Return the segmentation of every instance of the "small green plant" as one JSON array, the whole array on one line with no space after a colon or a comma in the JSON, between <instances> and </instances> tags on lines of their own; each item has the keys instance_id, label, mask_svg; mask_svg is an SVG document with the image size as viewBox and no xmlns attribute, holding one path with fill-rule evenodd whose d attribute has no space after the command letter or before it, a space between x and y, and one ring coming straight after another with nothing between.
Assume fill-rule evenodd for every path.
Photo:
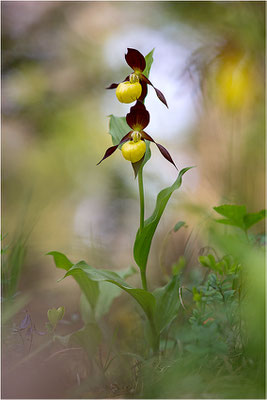
<instances>
[{"instance_id":1,"label":"small green plant","mask_svg":"<svg viewBox=\"0 0 267 400\"><path fill-rule=\"evenodd\" d=\"M247 234L248 229L266 217L266 210L262 210L258 212L254 213L247 213L246 206L242 205L230 205L226 204L228 205L223 205L215 207L214 208L215 211L225 218L223 219L217 219L216 222L223 224L237 227L243 230Z\"/></svg>"}]
</instances>

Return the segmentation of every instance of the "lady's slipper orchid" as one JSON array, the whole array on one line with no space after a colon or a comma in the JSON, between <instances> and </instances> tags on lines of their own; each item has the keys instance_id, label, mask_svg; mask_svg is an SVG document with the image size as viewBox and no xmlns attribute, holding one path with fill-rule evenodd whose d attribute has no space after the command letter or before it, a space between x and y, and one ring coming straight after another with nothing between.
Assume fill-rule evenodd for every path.
<instances>
[{"instance_id":1,"label":"lady's slipper orchid","mask_svg":"<svg viewBox=\"0 0 267 400\"><path fill-rule=\"evenodd\" d=\"M125 57L127 63L134 71L131 75L127 76L123 82L119 84L115 83L111 84L107 89L116 89L116 95L119 101L123 103L130 103L136 100L143 101L147 94L147 85L151 85L155 90L158 98L168 107L167 102L163 94L159 89L155 88L153 84L149 80L143 73L146 67L146 61L144 56L136 49L128 48Z\"/></svg>"},{"instance_id":2,"label":"lady's slipper orchid","mask_svg":"<svg viewBox=\"0 0 267 400\"><path fill-rule=\"evenodd\" d=\"M155 142L152 137L147 134L144 130L148 125L150 120L150 116L143 103L137 101L135 105L131 107L130 112L126 115L126 119L127 123L132 130L125 135L121 140L120 143L107 149L103 157L97 165L101 163L105 159L111 155L117 149L119 145L125 143L122 147L122 153L125 159L135 163L141 160L145 154L146 148L144 141L145 140L155 143L163 156L177 168L168 151L160 144Z\"/></svg>"}]
</instances>

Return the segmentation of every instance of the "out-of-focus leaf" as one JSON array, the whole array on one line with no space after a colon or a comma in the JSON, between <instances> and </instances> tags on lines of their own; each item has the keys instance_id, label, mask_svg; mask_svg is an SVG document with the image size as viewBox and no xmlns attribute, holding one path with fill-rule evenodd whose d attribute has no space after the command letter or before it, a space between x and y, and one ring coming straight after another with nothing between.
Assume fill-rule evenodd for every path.
<instances>
[{"instance_id":1,"label":"out-of-focus leaf","mask_svg":"<svg viewBox=\"0 0 267 400\"><path fill-rule=\"evenodd\" d=\"M246 214L246 207L243 205L222 205L214 208L215 211L226 218L225 220L218 220L216 221L225 224L232 225L242 228L240 229L245 229L244 218Z\"/></svg>"},{"instance_id":2,"label":"out-of-focus leaf","mask_svg":"<svg viewBox=\"0 0 267 400\"><path fill-rule=\"evenodd\" d=\"M177 262L172 265L172 274L174 275L178 275L183 268L184 268L186 264L186 260L184 256L180 256Z\"/></svg>"},{"instance_id":3,"label":"out-of-focus leaf","mask_svg":"<svg viewBox=\"0 0 267 400\"><path fill-rule=\"evenodd\" d=\"M202 266L209 268L213 270L216 270L216 261L213 255L211 254L207 255L209 256L199 256L198 259Z\"/></svg>"},{"instance_id":4,"label":"out-of-focus leaf","mask_svg":"<svg viewBox=\"0 0 267 400\"><path fill-rule=\"evenodd\" d=\"M52 251L48 253L47 254L47 255L51 255L53 256L56 267L59 268L63 269L67 271L73 266L73 263L62 253L56 251Z\"/></svg>"},{"instance_id":5,"label":"out-of-focus leaf","mask_svg":"<svg viewBox=\"0 0 267 400\"><path fill-rule=\"evenodd\" d=\"M76 270L73 274L74 277L88 301L93 310L95 310L99 294L99 290L98 283L94 281L89 279L87 275L81 270ZM73 264L64 254L54 251L48 253L48 255L52 255L57 268L60 268L69 271L73 265Z\"/></svg>"},{"instance_id":6,"label":"out-of-focus leaf","mask_svg":"<svg viewBox=\"0 0 267 400\"><path fill-rule=\"evenodd\" d=\"M102 334L100 329L96 324L92 323L88 323L81 329L75 332L69 336L68 345L80 346L81 347L87 352L88 357L92 357L96 352L101 341Z\"/></svg>"},{"instance_id":7,"label":"out-of-focus leaf","mask_svg":"<svg viewBox=\"0 0 267 400\"><path fill-rule=\"evenodd\" d=\"M155 318L155 325L158 333L160 334L173 320L176 316L179 308L180 303L179 298L179 287L180 281L178 275L175 275L164 287L156 289L153 293L156 299Z\"/></svg>"},{"instance_id":8,"label":"out-of-focus leaf","mask_svg":"<svg viewBox=\"0 0 267 400\"><path fill-rule=\"evenodd\" d=\"M24 295L16 298L16 302L10 301L11 300L6 300L2 302L2 324L4 324L14 317L17 313L29 303L31 299L29 295Z\"/></svg>"},{"instance_id":9,"label":"out-of-focus leaf","mask_svg":"<svg viewBox=\"0 0 267 400\"><path fill-rule=\"evenodd\" d=\"M173 229L174 232L176 232L182 227L186 225L187 224L183 221L178 221L180 222L177 222Z\"/></svg>"},{"instance_id":10,"label":"out-of-focus leaf","mask_svg":"<svg viewBox=\"0 0 267 400\"><path fill-rule=\"evenodd\" d=\"M244 218L244 222L247 230L249 228L266 217L266 210L262 210L256 213L250 213L246 214Z\"/></svg>"},{"instance_id":11,"label":"out-of-focus leaf","mask_svg":"<svg viewBox=\"0 0 267 400\"><path fill-rule=\"evenodd\" d=\"M26 241L27 243L27 238L24 238L22 234L14 243L9 249L9 254L6 263L7 269L4 264L3 272L4 271L8 270L8 278L6 282L6 277L4 273L5 285L7 281L7 290L4 290L9 297L12 297L16 293L19 282L20 277L27 250Z\"/></svg>"},{"instance_id":12,"label":"out-of-focus leaf","mask_svg":"<svg viewBox=\"0 0 267 400\"><path fill-rule=\"evenodd\" d=\"M215 220L217 222L228 225L236 226L244 230L248 229L255 224L266 217L266 210L262 210L257 213L246 213L246 207L237 205L221 205L223 206L214 207L214 210L227 219Z\"/></svg>"},{"instance_id":13,"label":"out-of-focus leaf","mask_svg":"<svg viewBox=\"0 0 267 400\"><path fill-rule=\"evenodd\" d=\"M153 295L145 290L133 288L124 281L117 273L107 270L98 270L88 265L83 261L81 261L75 265L66 273L64 277L71 275L75 276L78 273L82 273L86 275L89 281L100 282L109 282L117 286L122 289L128 293L137 301L144 311L149 319L152 321L155 307L155 299Z\"/></svg>"},{"instance_id":14,"label":"out-of-focus leaf","mask_svg":"<svg viewBox=\"0 0 267 400\"><path fill-rule=\"evenodd\" d=\"M153 58L153 54L155 49L151 49L153 50L149 52L145 57L146 63L146 67L144 71L143 72L144 75L148 78L149 78L150 71L152 64L154 60Z\"/></svg>"},{"instance_id":15,"label":"out-of-focus leaf","mask_svg":"<svg viewBox=\"0 0 267 400\"><path fill-rule=\"evenodd\" d=\"M169 199L174 191L180 187L182 183L182 177L187 171L194 167L189 167L181 170L176 180L173 185L169 187L164 189L158 194L155 208L153 214L144 223L144 227L140 232L140 228L137 233L134 245L134 258L136 262L140 269L145 270L146 268L148 256L150 249L152 240L156 229L158 224L167 204Z\"/></svg>"},{"instance_id":16,"label":"out-of-focus leaf","mask_svg":"<svg viewBox=\"0 0 267 400\"><path fill-rule=\"evenodd\" d=\"M110 307L112 303L115 298L121 295L121 290L118 286L114 285L110 285L109 282L99 282L99 295L95 310L95 319L98 320L109 311ZM85 323L94 321L94 317L92 314L92 310L83 293L82 295L80 305L82 318ZM124 270L117 271L118 275L123 279L131 276L137 272L133 266Z\"/></svg>"}]
</instances>

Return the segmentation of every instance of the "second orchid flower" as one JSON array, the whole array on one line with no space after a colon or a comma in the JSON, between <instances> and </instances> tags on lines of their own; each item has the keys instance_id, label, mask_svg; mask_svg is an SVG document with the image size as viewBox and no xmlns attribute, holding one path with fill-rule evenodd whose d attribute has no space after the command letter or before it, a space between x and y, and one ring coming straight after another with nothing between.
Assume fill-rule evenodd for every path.
<instances>
[{"instance_id":1,"label":"second orchid flower","mask_svg":"<svg viewBox=\"0 0 267 400\"><path fill-rule=\"evenodd\" d=\"M146 140L155 143L163 156L166 159L171 163L177 168L171 156L166 148L160 144L155 142L153 138L143 130L148 126L150 119L149 113L141 102L137 101L135 105L131 107L130 112L126 115L126 119L127 123L131 129L121 140L117 145L108 148L105 153L103 157L98 164L100 164L103 160L107 158L114 153L118 146L123 145L121 149L123 155L125 159L132 162L133 164L139 161L143 158L146 151L146 146L144 140Z\"/></svg>"}]
</instances>

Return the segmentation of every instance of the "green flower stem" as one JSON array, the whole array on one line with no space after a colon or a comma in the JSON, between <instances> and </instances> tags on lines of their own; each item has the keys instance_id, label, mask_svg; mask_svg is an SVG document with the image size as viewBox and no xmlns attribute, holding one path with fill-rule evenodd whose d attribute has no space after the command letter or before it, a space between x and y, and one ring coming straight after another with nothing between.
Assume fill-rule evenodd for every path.
<instances>
[{"instance_id":1,"label":"green flower stem","mask_svg":"<svg viewBox=\"0 0 267 400\"><path fill-rule=\"evenodd\" d=\"M141 166L138 172L138 183L139 187L140 207L140 233L144 227L144 194L143 175L143 167ZM146 270L141 270L141 275L142 285L144 290L148 290L147 289Z\"/></svg>"},{"instance_id":2,"label":"green flower stem","mask_svg":"<svg viewBox=\"0 0 267 400\"><path fill-rule=\"evenodd\" d=\"M143 177L143 168L141 167L138 172L138 183L139 187L140 205L140 230L141 232L144 226L144 194Z\"/></svg>"},{"instance_id":3,"label":"green flower stem","mask_svg":"<svg viewBox=\"0 0 267 400\"><path fill-rule=\"evenodd\" d=\"M147 283L146 276L146 272L145 270L141 270L141 275L142 285L144 290L147 290Z\"/></svg>"}]
</instances>

